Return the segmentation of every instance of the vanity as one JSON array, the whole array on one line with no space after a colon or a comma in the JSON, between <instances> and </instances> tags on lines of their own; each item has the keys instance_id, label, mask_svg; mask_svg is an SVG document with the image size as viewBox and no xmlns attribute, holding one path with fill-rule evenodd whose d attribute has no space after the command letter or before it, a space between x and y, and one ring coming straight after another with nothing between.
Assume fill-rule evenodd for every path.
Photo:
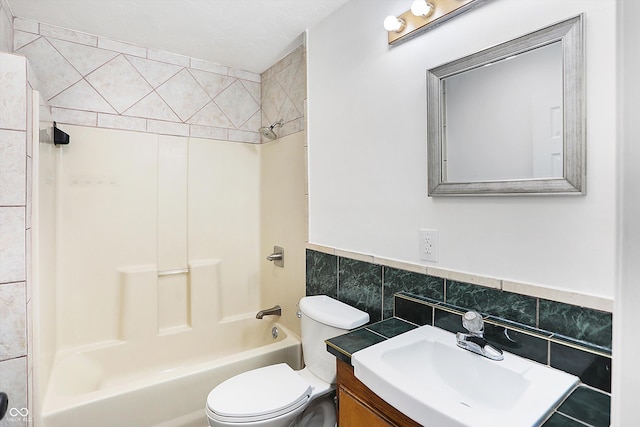
<instances>
[{"instance_id":1,"label":"vanity","mask_svg":"<svg viewBox=\"0 0 640 427\"><path fill-rule=\"evenodd\" d=\"M374 323L326 341L328 351L337 358L337 375L338 420L340 426L412 426L429 425L417 422L381 397L355 376L353 362L353 355L362 350L371 348L377 344L388 342L394 337L407 336L406 332L415 331L420 328L416 325L395 317ZM610 395L578 382L552 407L540 422L536 422L535 426L550 427L569 426L609 427ZM461 352L468 353L462 349L457 349ZM498 422L493 425L505 425ZM478 358L483 356L471 355Z\"/></svg>"},{"instance_id":2,"label":"vanity","mask_svg":"<svg viewBox=\"0 0 640 427\"><path fill-rule=\"evenodd\" d=\"M338 409L338 425L346 426L366 425L370 427L387 426L421 426L419 424L389 404L378 396L359 380L355 377L353 368L349 363L337 358L337 387Z\"/></svg>"}]
</instances>

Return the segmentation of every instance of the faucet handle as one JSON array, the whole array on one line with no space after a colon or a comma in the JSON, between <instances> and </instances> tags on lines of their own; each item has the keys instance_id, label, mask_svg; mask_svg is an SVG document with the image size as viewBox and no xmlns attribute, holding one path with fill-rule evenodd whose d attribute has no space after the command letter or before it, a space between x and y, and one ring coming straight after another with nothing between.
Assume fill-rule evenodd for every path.
<instances>
[{"instance_id":1,"label":"faucet handle","mask_svg":"<svg viewBox=\"0 0 640 427\"><path fill-rule=\"evenodd\" d=\"M474 311L469 311L464 314L462 319L462 323L464 328L468 330L471 334L481 335L484 329L484 323L481 315Z\"/></svg>"}]
</instances>

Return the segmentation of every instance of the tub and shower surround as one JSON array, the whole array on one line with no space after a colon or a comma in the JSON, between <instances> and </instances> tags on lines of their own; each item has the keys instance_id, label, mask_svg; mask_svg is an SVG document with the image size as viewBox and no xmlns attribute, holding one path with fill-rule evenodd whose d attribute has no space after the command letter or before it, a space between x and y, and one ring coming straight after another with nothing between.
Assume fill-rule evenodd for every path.
<instances>
[{"instance_id":1,"label":"tub and shower surround","mask_svg":"<svg viewBox=\"0 0 640 427\"><path fill-rule=\"evenodd\" d=\"M239 318L220 322L204 330L196 329L133 341L114 341L82 350L76 349L59 353L51 377L43 411L43 426L48 427L84 427L90 419L90 426L109 427L120 425L179 427L201 427L206 425L204 403L210 390L229 377L248 370L283 362L299 368L302 362L300 342L289 330L272 320L260 321L252 317ZM273 338L271 331L274 326L279 330L278 338Z\"/></svg>"},{"instance_id":2,"label":"tub and shower surround","mask_svg":"<svg viewBox=\"0 0 640 427\"><path fill-rule=\"evenodd\" d=\"M89 418L93 425L145 425L186 426L207 423L203 408L208 391L225 379L242 371L283 361L298 369L301 363L300 340L275 318L257 320L254 315L262 303L260 284L260 146L66 125L63 130L71 136L72 144L58 148L56 245L57 249L57 349L41 411L43 427L84 425ZM272 327L280 331L276 340L272 336Z\"/></svg>"},{"instance_id":3,"label":"tub and shower surround","mask_svg":"<svg viewBox=\"0 0 640 427\"><path fill-rule=\"evenodd\" d=\"M204 319L213 321L254 312L259 306L259 217L254 213L259 211L258 146L73 126L64 126L73 142L59 152L58 193L58 348L80 347L131 336L170 333L193 328Z\"/></svg>"}]
</instances>

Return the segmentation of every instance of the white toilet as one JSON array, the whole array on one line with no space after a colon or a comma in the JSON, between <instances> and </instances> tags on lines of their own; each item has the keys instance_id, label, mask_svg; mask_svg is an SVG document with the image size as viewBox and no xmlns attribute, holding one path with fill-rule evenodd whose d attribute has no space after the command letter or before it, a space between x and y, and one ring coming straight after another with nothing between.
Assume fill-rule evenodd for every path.
<instances>
[{"instance_id":1,"label":"white toilet","mask_svg":"<svg viewBox=\"0 0 640 427\"><path fill-rule=\"evenodd\" d=\"M287 427L291 426L334 427L336 422L333 394L336 378L336 358L327 352L325 340L365 324L369 321L369 314L329 297L323 295L306 297L300 300L302 346L306 367L298 372L283 363L248 371L230 378L213 389L207 397L206 411L210 427Z\"/></svg>"}]
</instances>

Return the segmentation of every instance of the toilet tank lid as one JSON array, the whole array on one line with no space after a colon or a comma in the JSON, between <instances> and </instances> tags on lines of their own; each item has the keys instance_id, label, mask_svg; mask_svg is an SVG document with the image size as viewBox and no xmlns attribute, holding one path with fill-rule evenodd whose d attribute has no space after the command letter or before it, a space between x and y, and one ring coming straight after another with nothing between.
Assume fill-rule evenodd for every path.
<instances>
[{"instance_id":1,"label":"toilet tank lid","mask_svg":"<svg viewBox=\"0 0 640 427\"><path fill-rule=\"evenodd\" d=\"M314 320L333 327L349 330L366 324L369 320L369 314L356 308L324 295L303 297L299 304L300 309L305 315Z\"/></svg>"}]
</instances>

